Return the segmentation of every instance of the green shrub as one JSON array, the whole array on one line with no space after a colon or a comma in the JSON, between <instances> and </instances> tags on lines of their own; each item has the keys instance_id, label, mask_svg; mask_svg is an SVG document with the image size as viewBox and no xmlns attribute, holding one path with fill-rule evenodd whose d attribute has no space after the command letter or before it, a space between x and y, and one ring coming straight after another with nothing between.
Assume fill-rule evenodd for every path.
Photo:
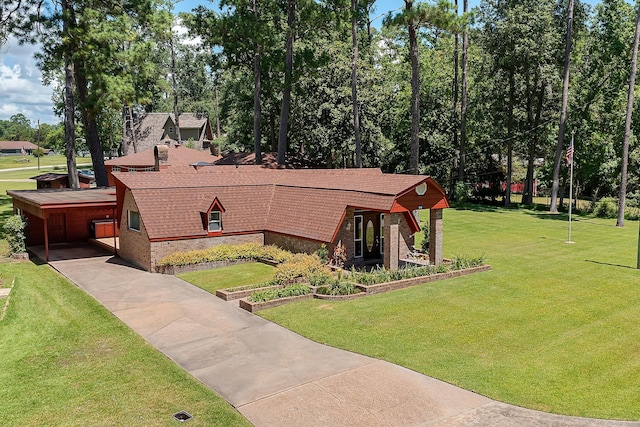
<instances>
[{"instance_id":1,"label":"green shrub","mask_svg":"<svg viewBox=\"0 0 640 427\"><path fill-rule=\"evenodd\" d=\"M461 182L457 182L454 191L454 195L453 199L457 202L459 203L463 203L467 202L470 196L470 193L469 188L465 183Z\"/></svg>"},{"instance_id":2,"label":"green shrub","mask_svg":"<svg viewBox=\"0 0 640 427\"><path fill-rule=\"evenodd\" d=\"M483 265L485 260L485 256L475 257L457 256L448 264L442 263L437 266L406 266L394 271L390 271L379 266L375 269L369 272L359 272L352 268L352 280L363 285L371 285L388 282L419 277L474 267Z\"/></svg>"},{"instance_id":3,"label":"green shrub","mask_svg":"<svg viewBox=\"0 0 640 427\"><path fill-rule=\"evenodd\" d=\"M639 220L640 218L640 208L638 207L625 207L625 216L624 214L625 219L630 220Z\"/></svg>"},{"instance_id":4,"label":"green shrub","mask_svg":"<svg viewBox=\"0 0 640 427\"><path fill-rule=\"evenodd\" d=\"M316 273L307 274L307 278L311 286L324 286L330 284L335 279L331 275L323 272Z\"/></svg>"},{"instance_id":5,"label":"green shrub","mask_svg":"<svg viewBox=\"0 0 640 427\"><path fill-rule=\"evenodd\" d=\"M320 248L316 251L316 255L320 258L323 263L328 263L329 261L328 254L328 250L326 246L327 245L323 243Z\"/></svg>"},{"instance_id":6,"label":"green shrub","mask_svg":"<svg viewBox=\"0 0 640 427\"><path fill-rule=\"evenodd\" d=\"M275 299L309 294L311 290L308 286L301 284L294 284L284 288L272 289L254 292L248 297L248 301L253 302L262 302L269 301Z\"/></svg>"},{"instance_id":7,"label":"green shrub","mask_svg":"<svg viewBox=\"0 0 640 427\"><path fill-rule=\"evenodd\" d=\"M316 255L300 254L296 254L288 261L284 262L277 266L273 281L278 284L288 284L299 278L310 277L319 274L329 274L329 270Z\"/></svg>"},{"instance_id":8,"label":"green shrub","mask_svg":"<svg viewBox=\"0 0 640 427\"><path fill-rule=\"evenodd\" d=\"M245 259L258 259L262 258L271 260L280 263L287 261L293 258L293 254L275 246L266 246L256 243L246 243L235 245L219 245L206 249L183 252L175 252L161 259L157 264L161 266L172 265L177 266L192 265L209 262L222 261L231 261Z\"/></svg>"},{"instance_id":9,"label":"green shrub","mask_svg":"<svg viewBox=\"0 0 640 427\"><path fill-rule=\"evenodd\" d=\"M330 295L350 295L355 294L361 292L353 283L349 282L336 280L332 283L328 285L322 286L317 289L317 294Z\"/></svg>"},{"instance_id":10,"label":"green shrub","mask_svg":"<svg viewBox=\"0 0 640 427\"><path fill-rule=\"evenodd\" d=\"M21 253L26 251L26 247L25 243L26 239L25 229L27 224L21 215L13 215L5 221L4 228L5 238L9 244L10 254Z\"/></svg>"},{"instance_id":11,"label":"green shrub","mask_svg":"<svg viewBox=\"0 0 640 427\"><path fill-rule=\"evenodd\" d=\"M595 205L593 211L594 215L598 217L605 218L615 218L617 215L617 200L613 198L607 197L599 200Z\"/></svg>"}]
</instances>

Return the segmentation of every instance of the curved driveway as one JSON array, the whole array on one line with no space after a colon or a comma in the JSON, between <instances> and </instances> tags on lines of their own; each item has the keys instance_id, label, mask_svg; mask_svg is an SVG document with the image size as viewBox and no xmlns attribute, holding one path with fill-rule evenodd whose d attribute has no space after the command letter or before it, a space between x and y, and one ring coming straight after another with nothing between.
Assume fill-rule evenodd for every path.
<instances>
[{"instance_id":1,"label":"curved driveway","mask_svg":"<svg viewBox=\"0 0 640 427\"><path fill-rule=\"evenodd\" d=\"M256 426L546 426L640 426L640 423L619 422L560 416L524 409L501 403L392 364L316 343L243 310L173 276L153 274L133 268L119 258L107 255L98 248L78 246L50 250L50 264L98 301L150 343L198 379L225 398Z\"/></svg>"}]
</instances>

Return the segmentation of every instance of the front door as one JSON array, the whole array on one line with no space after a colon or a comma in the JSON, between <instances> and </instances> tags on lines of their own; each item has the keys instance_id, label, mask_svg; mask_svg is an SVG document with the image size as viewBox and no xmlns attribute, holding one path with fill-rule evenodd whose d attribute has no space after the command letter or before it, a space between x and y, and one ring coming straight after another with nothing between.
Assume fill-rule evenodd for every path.
<instances>
[{"instance_id":1,"label":"front door","mask_svg":"<svg viewBox=\"0 0 640 427\"><path fill-rule=\"evenodd\" d=\"M363 214L364 240L364 258L367 259L380 258L380 214L375 212L368 212Z\"/></svg>"}]
</instances>

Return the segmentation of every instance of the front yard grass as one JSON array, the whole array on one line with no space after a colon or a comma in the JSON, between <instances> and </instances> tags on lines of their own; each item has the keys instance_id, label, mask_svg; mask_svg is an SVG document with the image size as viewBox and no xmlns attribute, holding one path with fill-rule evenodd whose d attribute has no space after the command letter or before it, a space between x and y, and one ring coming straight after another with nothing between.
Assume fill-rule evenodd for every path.
<instances>
[{"instance_id":1,"label":"front yard grass","mask_svg":"<svg viewBox=\"0 0 640 427\"><path fill-rule=\"evenodd\" d=\"M248 422L225 401L157 351L86 294L52 270L48 265L37 265L30 262L0 263L0 276L7 277L15 276L16 280L7 314L0 324L0 409L3 425L43 426L48 425L82 426L87 425L127 425L170 426L179 424L171 415L183 409L195 417L189 421L189 426L250 426Z\"/></svg>"},{"instance_id":2,"label":"front yard grass","mask_svg":"<svg viewBox=\"0 0 640 427\"><path fill-rule=\"evenodd\" d=\"M260 315L316 341L389 361L460 386L497 400L548 412L597 418L639 420L640 416L640 290L640 271L635 269L639 223L627 220L625 228L616 228L614 220L574 218L571 244L567 244L567 216L527 210L472 207L468 210L448 209L444 215L444 256L485 254L492 271L424 285L350 301L336 302L309 300L262 311Z\"/></svg>"},{"instance_id":3,"label":"front yard grass","mask_svg":"<svg viewBox=\"0 0 640 427\"><path fill-rule=\"evenodd\" d=\"M226 267L183 273L176 276L213 294L218 290L231 288L241 286L257 284L269 281L273 278L276 270L275 267L262 263L257 262L253 263L244 263Z\"/></svg>"}]
</instances>

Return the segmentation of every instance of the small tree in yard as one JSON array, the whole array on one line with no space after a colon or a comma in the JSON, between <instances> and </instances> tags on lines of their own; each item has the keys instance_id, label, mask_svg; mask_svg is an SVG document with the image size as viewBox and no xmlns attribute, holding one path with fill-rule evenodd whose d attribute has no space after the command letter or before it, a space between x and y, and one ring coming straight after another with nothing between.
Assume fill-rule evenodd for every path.
<instances>
[{"instance_id":1,"label":"small tree in yard","mask_svg":"<svg viewBox=\"0 0 640 427\"><path fill-rule=\"evenodd\" d=\"M14 215L5 222L4 229L5 237L10 247L10 254L13 254L26 252L26 247L25 243L26 237L25 233L26 221L19 215Z\"/></svg>"}]
</instances>

